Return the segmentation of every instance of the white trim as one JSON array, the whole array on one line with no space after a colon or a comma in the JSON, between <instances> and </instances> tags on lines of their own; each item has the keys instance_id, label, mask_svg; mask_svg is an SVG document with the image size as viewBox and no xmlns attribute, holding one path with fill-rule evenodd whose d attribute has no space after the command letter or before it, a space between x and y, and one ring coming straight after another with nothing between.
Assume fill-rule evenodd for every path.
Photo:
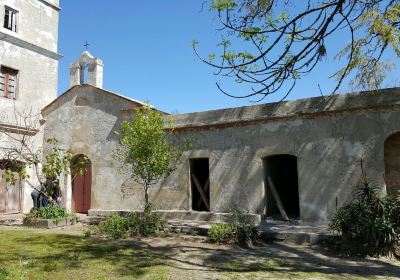
<instances>
[{"instance_id":1,"label":"white trim","mask_svg":"<svg viewBox=\"0 0 400 280\"><path fill-rule=\"evenodd\" d=\"M55 60L60 60L63 56L59 54L46 49L33 44L21 39L11 35L5 33L1 31L0 32L0 41L2 40L17 46L45 56L51 58Z\"/></svg>"}]
</instances>

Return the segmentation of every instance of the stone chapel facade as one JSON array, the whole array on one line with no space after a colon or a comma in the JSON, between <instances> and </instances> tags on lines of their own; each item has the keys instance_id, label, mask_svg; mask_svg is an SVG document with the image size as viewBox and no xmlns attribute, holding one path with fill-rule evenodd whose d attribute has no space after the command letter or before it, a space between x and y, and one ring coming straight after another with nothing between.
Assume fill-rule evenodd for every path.
<instances>
[{"instance_id":1,"label":"stone chapel facade","mask_svg":"<svg viewBox=\"0 0 400 280\"><path fill-rule=\"evenodd\" d=\"M165 218L198 219L223 219L228 211L234 207L249 211L258 222L265 217L282 218L272 189L274 189L289 218L314 223L326 223L337 208L349 201L358 182L362 179L361 162L370 179L392 194L400 194L400 88L392 88L375 92L337 95L324 100L322 97L170 116L166 114L165 119L172 117L175 125L174 136L178 139L193 138L193 147L184 153L174 173L150 189L150 198ZM72 148L77 157L85 154L90 160L87 176L71 182L69 178L64 179L64 205L67 209L87 212L91 215L109 215L115 212L141 210L144 204L142 187L134 182L130 177L119 172L119 164L111 156L119 140L115 133L122 121L128 119L133 108L144 105L140 102L105 90L95 81L102 80L102 62L85 51L78 61L71 65L71 88L42 110L43 117L46 121L45 138L56 137L65 148ZM77 65L86 66L90 78L88 84L77 84L79 74L74 69Z\"/></svg>"}]
</instances>

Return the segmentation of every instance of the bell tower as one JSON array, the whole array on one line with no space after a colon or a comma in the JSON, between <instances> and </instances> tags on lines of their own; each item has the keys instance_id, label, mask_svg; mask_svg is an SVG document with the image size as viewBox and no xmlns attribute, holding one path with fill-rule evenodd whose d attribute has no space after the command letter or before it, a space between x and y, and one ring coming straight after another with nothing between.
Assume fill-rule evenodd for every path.
<instances>
[{"instance_id":1,"label":"bell tower","mask_svg":"<svg viewBox=\"0 0 400 280\"><path fill-rule=\"evenodd\" d=\"M103 88L103 69L104 65L102 60L94 57L86 50L80 56L78 60L71 64L70 69L70 88L76 85L87 84L94 86L98 88ZM85 74L87 71L87 79L85 83Z\"/></svg>"}]
</instances>

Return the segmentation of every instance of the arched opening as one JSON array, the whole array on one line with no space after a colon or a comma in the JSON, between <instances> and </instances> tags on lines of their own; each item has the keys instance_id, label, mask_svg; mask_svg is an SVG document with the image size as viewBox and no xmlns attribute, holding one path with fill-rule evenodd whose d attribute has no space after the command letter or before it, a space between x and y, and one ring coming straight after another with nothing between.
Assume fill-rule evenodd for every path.
<instances>
[{"instance_id":1,"label":"arched opening","mask_svg":"<svg viewBox=\"0 0 400 280\"><path fill-rule=\"evenodd\" d=\"M387 138L384 144L384 151L385 173L385 181L388 195L400 195L400 132L399 132L392 135Z\"/></svg>"},{"instance_id":2,"label":"arched opening","mask_svg":"<svg viewBox=\"0 0 400 280\"><path fill-rule=\"evenodd\" d=\"M72 188L72 208L75 212L80 213L87 213L91 206L91 194L92 174L92 170L91 163L87 156L81 154L74 157L71 161Z\"/></svg>"},{"instance_id":3,"label":"arched opening","mask_svg":"<svg viewBox=\"0 0 400 280\"><path fill-rule=\"evenodd\" d=\"M300 216L298 182L297 157L292 155L283 154L281 155L275 155L266 157L263 161L265 174L266 198L266 216L275 219L281 219L285 220L292 219L298 219Z\"/></svg>"}]
</instances>

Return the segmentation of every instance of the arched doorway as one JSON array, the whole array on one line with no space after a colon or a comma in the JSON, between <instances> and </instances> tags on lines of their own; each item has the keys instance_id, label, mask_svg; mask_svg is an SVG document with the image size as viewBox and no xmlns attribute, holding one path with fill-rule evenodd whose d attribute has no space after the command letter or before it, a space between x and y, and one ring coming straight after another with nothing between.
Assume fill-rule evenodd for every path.
<instances>
[{"instance_id":1,"label":"arched doorway","mask_svg":"<svg viewBox=\"0 0 400 280\"><path fill-rule=\"evenodd\" d=\"M74 157L71 161L72 185L72 208L75 212L80 213L87 213L91 206L91 195L92 173L91 163L87 156L81 154Z\"/></svg>"},{"instance_id":2,"label":"arched doorway","mask_svg":"<svg viewBox=\"0 0 400 280\"><path fill-rule=\"evenodd\" d=\"M296 156L285 154L273 155L263 159L265 174L266 196L266 216L268 217L287 220L290 219L296 219L300 218L299 198L298 181L297 160Z\"/></svg>"},{"instance_id":3,"label":"arched doorway","mask_svg":"<svg viewBox=\"0 0 400 280\"><path fill-rule=\"evenodd\" d=\"M388 195L400 195L400 132L399 132L392 135L387 138L384 144L384 150L385 172L385 181Z\"/></svg>"}]
</instances>

